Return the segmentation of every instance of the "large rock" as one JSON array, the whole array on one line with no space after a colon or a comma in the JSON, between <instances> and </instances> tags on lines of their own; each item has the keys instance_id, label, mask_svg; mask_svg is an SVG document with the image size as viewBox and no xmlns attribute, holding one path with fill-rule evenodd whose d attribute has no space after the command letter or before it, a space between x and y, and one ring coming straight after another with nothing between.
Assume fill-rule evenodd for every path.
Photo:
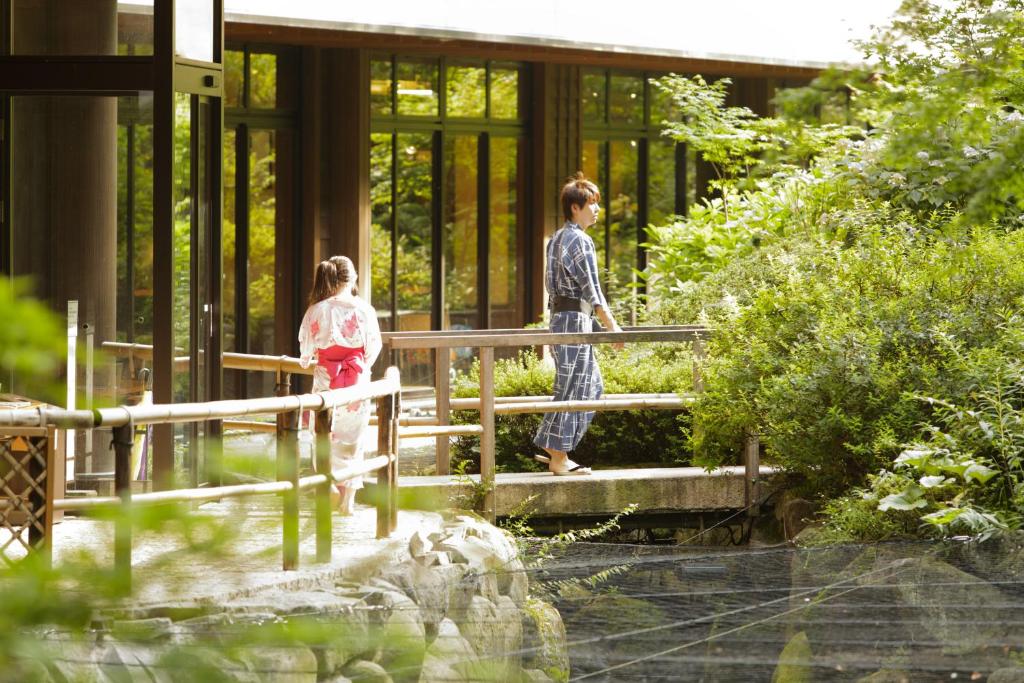
<instances>
[{"instance_id":1,"label":"large rock","mask_svg":"<svg viewBox=\"0 0 1024 683\"><path fill-rule=\"evenodd\" d=\"M418 681L426 647L426 635L422 617L419 609L415 602L401 592L383 590L368 597L368 603L377 608L371 614L371 624L374 628L371 634L380 651L380 664L387 670L393 672L394 681ZM346 675L352 676L346 671Z\"/></svg>"},{"instance_id":2,"label":"large rock","mask_svg":"<svg viewBox=\"0 0 1024 683\"><path fill-rule=\"evenodd\" d=\"M349 665L345 670L344 675L350 679L362 683L393 683L393 680L384 667L374 662L363 660L359 660Z\"/></svg>"},{"instance_id":3,"label":"large rock","mask_svg":"<svg viewBox=\"0 0 1024 683\"><path fill-rule=\"evenodd\" d=\"M309 648L297 645L288 648L259 645L244 648L236 653L235 658L245 666L247 670L258 675L261 679L278 683L316 683L318 675L318 666L317 659Z\"/></svg>"},{"instance_id":4,"label":"large rock","mask_svg":"<svg viewBox=\"0 0 1024 683\"><path fill-rule=\"evenodd\" d=\"M568 680L570 668L565 627L559 612L551 604L535 599L530 599L524 604L522 613L523 633L523 668L530 670L541 670L549 679L563 683Z\"/></svg>"},{"instance_id":5,"label":"large rock","mask_svg":"<svg viewBox=\"0 0 1024 683\"><path fill-rule=\"evenodd\" d=\"M504 676L503 680L514 680L521 668L522 624L520 611L512 600L505 596L499 596L497 604L481 596L475 596L458 624L460 632L481 659L492 663L496 671Z\"/></svg>"},{"instance_id":6,"label":"large rock","mask_svg":"<svg viewBox=\"0 0 1024 683\"><path fill-rule=\"evenodd\" d=\"M988 683L1024 683L1024 668L1012 667L1014 668L1003 668L993 671L987 679Z\"/></svg>"},{"instance_id":7,"label":"large rock","mask_svg":"<svg viewBox=\"0 0 1024 683\"><path fill-rule=\"evenodd\" d=\"M491 662L482 660L468 641L463 637L455 623L449 619L445 619L439 624L437 636L427 649L423 663L420 679L421 683L449 682L453 683L487 681L506 681L505 673Z\"/></svg>"}]
</instances>

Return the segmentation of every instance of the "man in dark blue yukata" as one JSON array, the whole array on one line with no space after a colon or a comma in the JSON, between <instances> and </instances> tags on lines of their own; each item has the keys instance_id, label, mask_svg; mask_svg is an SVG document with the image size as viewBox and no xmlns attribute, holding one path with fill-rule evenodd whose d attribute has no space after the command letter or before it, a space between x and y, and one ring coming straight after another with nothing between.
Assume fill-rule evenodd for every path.
<instances>
[{"instance_id":1,"label":"man in dark blue yukata","mask_svg":"<svg viewBox=\"0 0 1024 683\"><path fill-rule=\"evenodd\" d=\"M560 201L566 222L552 237L548 244L546 256L545 284L549 299L551 332L589 333L594 331L594 314L606 330L622 331L612 316L600 285L594 241L585 231L598 221L600 194L598 187L579 172L562 187ZM548 464L549 470L556 475L590 475L592 470L571 460L568 454L576 448L588 428L595 412L546 413L533 442L549 455L535 455L538 461ZM567 344L553 346L556 373L553 401L585 401L599 399L603 392L603 383L593 347L588 344ZM621 350L623 344L617 343L614 347Z\"/></svg>"}]
</instances>

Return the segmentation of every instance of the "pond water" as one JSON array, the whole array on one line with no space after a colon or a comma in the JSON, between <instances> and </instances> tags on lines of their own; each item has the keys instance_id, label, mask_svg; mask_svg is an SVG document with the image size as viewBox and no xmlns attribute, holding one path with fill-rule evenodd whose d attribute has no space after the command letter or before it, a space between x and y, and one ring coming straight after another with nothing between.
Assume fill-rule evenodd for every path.
<instances>
[{"instance_id":1,"label":"pond water","mask_svg":"<svg viewBox=\"0 0 1024 683\"><path fill-rule=\"evenodd\" d=\"M531 571L531 584L556 605L566 624L573 680L604 681L773 681L858 681L870 676L869 681L1024 680L1024 538L1017 536L985 543L910 543L816 549L774 548L720 549L576 543Z\"/></svg>"}]
</instances>

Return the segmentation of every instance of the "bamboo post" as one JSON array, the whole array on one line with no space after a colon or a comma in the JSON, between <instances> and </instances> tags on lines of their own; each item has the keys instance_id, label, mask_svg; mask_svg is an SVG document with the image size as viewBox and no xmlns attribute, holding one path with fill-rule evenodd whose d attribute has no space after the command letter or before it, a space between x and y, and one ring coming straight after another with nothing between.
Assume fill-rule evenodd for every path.
<instances>
[{"instance_id":1,"label":"bamboo post","mask_svg":"<svg viewBox=\"0 0 1024 683\"><path fill-rule=\"evenodd\" d=\"M759 435L751 431L747 433L744 440L743 459L745 470L744 478L745 486L745 501L749 516L754 517L759 515L760 485L759 480L760 458L760 448Z\"/></svg>"},{"instance_id":2,"label":"bamboo post","mask_svg":"<svg viewBox=\"0 0 1024 683\"><path fill-rule=\"evenodd\" d=\"M125 595L130 595L132 588L132 519L131 496L131 451L133 443L134 425L130 420L127 424L112 428L112 444L115 450L115 489L121 503L115 522L114 559L118 590Z\"/></svg>"},{"instance_id":3,"label":"bamboo post","mask_svg":"<svg viewBox=\"0 0 1024 683\"><path fill-rule=\"evenodd\" d=\"M282 495L282 551L283 569L287 571L297 569L299 560L299 510L297 421L300 417L300 411L288 411L278 414L278 426L276 456L277 460L278 480L290 482L293 486Z\"/></svg>"},{"instance_id":4,"label":"bamboo post","mask_svg":"<svg viewBox=\"0 0 1024 683\"><path fill-rule=\"evenodd\" d=\"M699 394L704 392L704 384L702 372L702 366L706 356L706 351L703 340L698 337L693 342L692 350L693 356L693 392Z\"/></svg>"},{"instance_id":5,"label":"bamboo post","mask_svg":"<svg viewBox=\"0 0 1024 683\"><path fill-rule=\"evenodd\" d=\"M400 387L393 397L392 424L391 430L392 446L392 458L389 465L389 489L388 493L389 503L389 518L388 523L389 535L395 532L397 528L398 506L398 479L400 443L399 426L401 410L401 392Z\"/></svg>"},{"instance_id":6,"label":"bamboo post","mask_svg":"<svg viewBox=\"0 0 1024 683\"><path fill-rule=\"evenodd\" d=\"M450 381L449 377L451 361L450 348L436 348L435 353L436 377L435 381L436 409L437 425L450 425ZM445 435L437 435L435 449L436 457L436 475L448 475L450 471L449 437Z\"/></svg>"},{"instance_id":7,"label":"bamboo post","mask_svg":"<svg viewBox=\"0 0 1024 683\"><path fill-rule=\"evenodd\" d=\"M480 350L480 421L483 428L480 445L480 460L481 482L485 489L482 512L485 519L491 523L495 523L495 494L494 490L495 472L495 417L494 394L494 347L482 346Z\"/></svg>"},{"instance_id":8,"label":"bamboo post","mask_svg":"<svg viewBox=\"0 0 1024 683\"><path fill-rule=\"evenodd\" d=\"M392 471L390 465L378 469L377 480L378 484L377 515L377 538L386 538L389 534L391 515L390 511L392 488ZM393 395L378 397L377 404L378 432L378 455L392 455L394 442L394 399Z\"/></svg>"},{"instance_id":9,"label":"bamboo post","mask_svg":"<svg viewBox=\"0 0 1024 683\"><path fill-rule=\"evenodd\" d=\"M316 522L317 552L316 559L318 563L329 563L332 558L332 527L331 490L334 484L329 476L325 483L316 487ZM329 434L333 409L326 409L315 412L315 468L317 472L327 474L331 473L330 441Z\"/></svg>"}]
</instances>

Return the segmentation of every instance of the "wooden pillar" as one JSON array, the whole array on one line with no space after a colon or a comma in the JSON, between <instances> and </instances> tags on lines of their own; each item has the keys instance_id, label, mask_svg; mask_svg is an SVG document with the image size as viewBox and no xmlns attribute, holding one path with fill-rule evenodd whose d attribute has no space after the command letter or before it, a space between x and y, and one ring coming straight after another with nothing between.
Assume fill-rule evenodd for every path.
<instances>
[{"instance_id":1,"label":"wooden pillar","mask_svg":"<svg viewBox=\"0 0 1024 683\"><path fill-rule=\"evenodd\" d=\"M528 257L526 317L528 321L539 321L545 309L544 276L545 240L562 225L563 220L558 200L561 187L567 177L580 169L582 157L581 134L581 116L579 91L580 71L578 66L540 63L534 65L531 83L531 180L529 197L531 223Z\"/></svg>"},{"instance_id":2,"label":"wooden pillar","mask_svg":"<svg viewBox=\"0 0 1024 683\"><path fill-rule=\"evenodd\" d=\"M154 0L154 57L153 128L153 394L154 404L173 404L174 368L174 317L175 313L173 256L174 252L174 106L174 38L175 20L172 0ZM174 455L174 424L154 424L153 429L153 485L156 490L173 489Z\"/></svg>"},{"instance_id":3,"label":"wooden pillar","mask_svg":"<svg viewBox=\"0 0 1024 683\"><path fill-rule=\"evenodd\" d=\"M480 420L483 431L481 435L480 456L481 483L484 488L483 517L493 524L496 516L495 503L495 429L494 394L494 348L489 346L480 347Z\"/></svg>"},{"instance_id":4,"label":"wooden pillar","mask_svg":"<svg viewBox=\"0 0 1024 683\"><path fill-rule=\"evenodd\" d=\"M315 470L319 473L328 475L328 481L317 487L315 507L316 523L317 551L316 559L318 563L329 563L332 558L332 524L331 491L335 484L330 478L331 467L330 450L330 428L333 409L325 409L316 412L315 423L316 438L315 443Z\"/></svg>"},{"instance_id":5,"label":"wooden pillar","mask_svg":"<svg viewBox=\"0 0 1024 683\"><path fill-rule=\"evenodd\" d=\"M396 415L394 396L381 396L377 401L378 449L378 455L393 455L396 436ZM391 499L394 489L392 477L395 472L390 465L378 470L377 480L378 484L377 515L377 538L384 538L390 535L392 514L390 506L394 504Z\"/></svg>"},{"instance_id":6,"label":"wooden pillar","mask_svg":"<svg viewBox=\"0 0 1024 683\"><path fill-rule=\"evenodd\" d=\"M450 380L449 376L451 352L451 348L437 348L435 352L435 368L436 372L435 391L435 412L439 426L450 425ZM436 437L435 449L436 475L448 475L450 471L450 444L448 435L441 435Z\"/></svg>"},{"instance_id":7,"label":"wooden pillar","mask_svg":"<svg viewBox=\"0 0 1024 683\"><path fill-rule=\"evenodd\" d=\"M311 289L315 266L323 258L321 217L322 155L321 151L324 143L324 133L322 124L323 84L322 52L320 48L309 47L303 49L301 60L301 154L299 190L300 216L298 258L300 300L304 300L304 294Z\"/></svg>"},{"instance_id":8,"label":"wooden pillar","mask_svg":"<svg viewBox=\"0 0 1024 683\"><path fill-rule=\"evenodd\" d=\"M108 95L54 96L40 94L12 98L10 116L11 134L10 157L11 239L13 275L31 275L38 295L63 317L66 313L69 299L79 301L79 324L91 326L97 343L116 339L117 235L117 98ZM87 3L71 0L40 0L5 5L13 17L12 48L17 55L115 55L117 51L117 0L93 0ZM25 393L17 383L9 391ZM107 389L105 380L97 389Z\"/></svg>"},{"instance_id":9,"label":"wooden pillar","mask_svg":"<svg viewBox=\"0 0 1024 683\"><path fill-rule=\"evenodd\" d=\"M113 428L113 444L115 451L115 491L122 502L115 521L115 571L117 578L117 591L125 595L130 595L132 582L132 521L131 498L131 452L133 444L134 430L133 422Z\"/></svg>"},{"instance_id":10,"label":"wooden pillar","mask_svg":"<svg viewBox=\"0 0 1024 683\"><path fill-rule=\"evenodd\" d=\"M360 295L369 300L370 290L369 123L369 66L366 51L358 49L337 49L324 52L325 117L323 122L328 171L324 201L327 209L328 255L340 254L348 256L354 263L358 276Z\"/></svg>"},{"instance_id":11,"label":"wooden pillar","mask_svg":"<svg viewBox=\"0 0 1024 683\"><path fill-rule=\"evenodd\" d=\"M761 491L759 475L760 463L760 446L759 435L753 432L749 432L745 435L743 455L743 462L745 469L745 500L748 516L759 516Z\"/></svg>"}]
</instances>

